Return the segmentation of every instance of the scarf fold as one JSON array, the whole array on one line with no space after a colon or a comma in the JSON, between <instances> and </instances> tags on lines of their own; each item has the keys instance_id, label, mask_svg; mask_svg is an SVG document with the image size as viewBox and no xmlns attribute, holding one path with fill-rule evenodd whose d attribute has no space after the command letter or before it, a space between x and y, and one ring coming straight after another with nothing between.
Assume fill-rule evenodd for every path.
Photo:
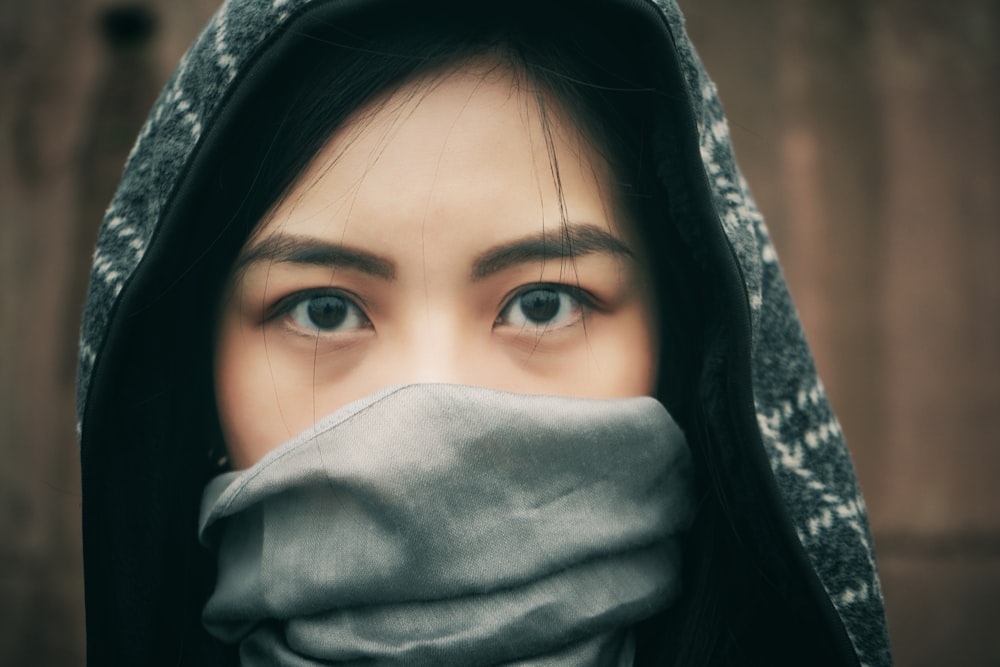
<instances>
[{"instance_id":1,"label":"scarf fold","mask_svg":"<svg viewBox=\"0 0 1000 667\"><path fill-rule=\"evenodd\" d=\"M204 491L200 532L203 543L219 553L217 587L204 609L203 624L217 638L240 645L242 665L499 665L623 667L632 663L631 626L666 607L679 593L678 535L692 519L692 465L684 436L664 408L652 398L600 400L525 395L457 385L410 385L388 389L344 407L274 451L248 470L226 473L212 480Z\"/></svg>"}]
</instances>

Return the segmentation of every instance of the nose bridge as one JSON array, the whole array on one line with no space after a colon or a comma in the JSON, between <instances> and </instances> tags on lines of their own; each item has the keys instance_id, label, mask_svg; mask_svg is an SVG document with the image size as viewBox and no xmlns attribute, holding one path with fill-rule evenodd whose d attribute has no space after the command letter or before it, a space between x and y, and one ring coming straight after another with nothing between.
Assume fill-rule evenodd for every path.
<instances>
[{"instance_id":1,"label":"nose bridge","mask_svg":"<svg viewBox=\"0 0 1000 667\"><path fill-rule=\"evenodd\" d=\"M410 383L440 383L467 384L476 359L471 350L474 346L469 329L456 314L445 309L434 309L429 307L423 312L416 313L402 342L398 369L403 378L399 381Z\"/></svg>"}]
</instances>

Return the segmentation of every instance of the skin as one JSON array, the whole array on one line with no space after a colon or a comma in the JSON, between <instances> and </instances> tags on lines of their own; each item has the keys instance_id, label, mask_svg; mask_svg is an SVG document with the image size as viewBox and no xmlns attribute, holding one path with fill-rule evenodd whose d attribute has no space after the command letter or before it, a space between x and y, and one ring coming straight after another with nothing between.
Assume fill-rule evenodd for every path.
<instances>
[{"instance_id":1,"label":"skin","mask_svg":"<svg viewBox=\"0 0 1000 667\"><path fill-rule=\"evenodd\" d=\"M232 465L243 468L345 404L392 384L437 382L482 386L515 392L597 398L649 395L654 391L657 362L657 319L647 263L613 197L611 170L555 99L543 95L549 147L536 94L503 64L473 61L453 70L417 79L363 107L335 134L243 249L220 310L215 369L218 406ZM556 164L562 191L563 211L553 175ZM565 243L563 220L572 243Z\"/></svg>"}]
</instances>

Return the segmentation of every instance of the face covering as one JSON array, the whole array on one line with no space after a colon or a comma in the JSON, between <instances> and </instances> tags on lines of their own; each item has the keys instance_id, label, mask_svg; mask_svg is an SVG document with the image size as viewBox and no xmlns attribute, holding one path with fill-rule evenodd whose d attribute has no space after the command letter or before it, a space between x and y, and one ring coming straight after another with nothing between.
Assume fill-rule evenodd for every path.
<instances>
[{"instance_id":1,"label":"face covering","mask_svg":"<svg viewBox=\"0 0 1000 667\"><path fill-rule=\"evenodd\" d=\"M204 491L200 527L201 542L218 552L218 583L202 614L206 629L225 642L239 643L242 665L372 665L443 666L508 665L562 667L631 665L634 648L629 628L668 606L680 591L678 536L693 515L691 460L683 434L660 403L651 398L600 400L524 395L457 385L410 385L388 389L341 409L246 470L226 473L212 480Z\"/></svg>"}]
</instances>

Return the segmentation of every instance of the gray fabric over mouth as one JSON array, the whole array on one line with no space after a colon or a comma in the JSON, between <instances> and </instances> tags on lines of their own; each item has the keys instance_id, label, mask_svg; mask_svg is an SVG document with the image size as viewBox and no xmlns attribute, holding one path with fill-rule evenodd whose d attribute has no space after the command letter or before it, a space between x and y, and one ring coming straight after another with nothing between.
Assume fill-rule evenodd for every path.
<instances>
[{"instance_id":1,"label":"gray fabric over mouth","mask_svg":"<svg viewBox=\"0 0 1000 667\"><path fill-rule=\"evenodd\" d=\"M277 449L249 470L226 473L209 482L203 497L200 539L219 553L219 582L204 611L204 624L216 637L240 645L243 664L441 665L622 665L631 663L630 626L664 608L678 595L680 582L678 536L693 518L692 466L685 438L665 409L653 398L601 400L522 395L474 387L430 384L390 388L345 407Z\"/></svg>"}]
</instances>

